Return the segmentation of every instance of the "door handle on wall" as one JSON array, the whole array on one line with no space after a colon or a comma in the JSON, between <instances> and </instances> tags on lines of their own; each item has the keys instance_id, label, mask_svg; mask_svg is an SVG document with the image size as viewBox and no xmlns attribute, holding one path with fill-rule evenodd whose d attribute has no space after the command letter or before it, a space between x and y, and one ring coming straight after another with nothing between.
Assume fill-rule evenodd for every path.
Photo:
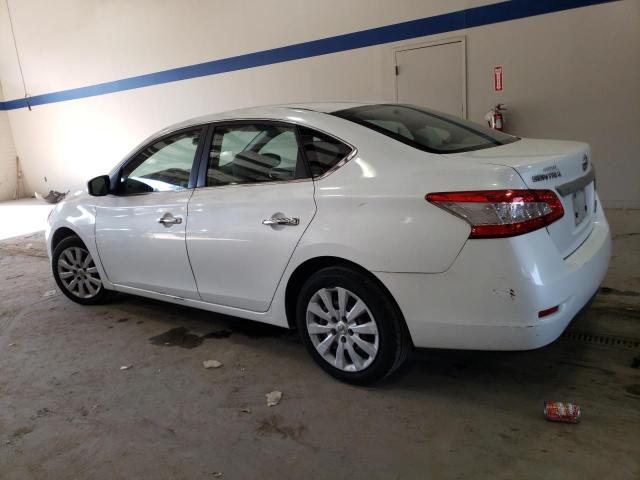
<instances>
[{"instance_id":1,"label":"door handle on wall","mask_svg":"<svg viewBox=\"0 0 640 480\"><path fill-rule=\"evenodd\" d=\"M182 222L182 218L180 217L175 217L171 214L169 213L165 213L159 220L158 218L158 223L162 223L165 227L169 227L176 224L181 224Z\"/></svg>"},{"instance_id":2,"label":"door handle on wall","mask_svg":"<svg viewBox=\"0 0 640 480\"><path fill-rule=\"evenodd\" d=\"M278 225L287 225L294 226L299 225L300 221L299 218L291 217L293 218L285 217L271 217L270 219L266 219L262 221L263 225L273 226Z\"/></svg>"}]
</instances>

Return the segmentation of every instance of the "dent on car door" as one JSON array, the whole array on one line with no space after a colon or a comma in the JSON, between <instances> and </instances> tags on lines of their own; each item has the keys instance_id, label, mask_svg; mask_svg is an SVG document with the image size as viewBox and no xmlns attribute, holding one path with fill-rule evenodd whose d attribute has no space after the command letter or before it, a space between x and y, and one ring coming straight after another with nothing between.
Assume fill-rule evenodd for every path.
<instances>
[{"instance_id":1,"label":"dent on car door","mask_svg":"<svg viewBox=\"0 0 640 480\"><path fill-rule=\"evenodd\" d=\"M298 140L297 130L294 126L268 122L217 124L211 140L199 183L189 204L189 222L187 228L187 248L201 298L207 302L254 311L266 311L295 247L315 214L314 189Z\"/></svg>"},{"instance_id":2,"label":"dent on car door","mask_svg":"<svg viewBox=\"0 0 640 480\"><path fill-rule=\"evenodd\" d=\"M196 176L194 166L203 129L199 127L174 133L154 141L136 154L122 167L113 191L102 199L97 207L96 224L96 240L101 260L110 281L116 285L141 289L187 298L198 299L197 289L186 251L185 238L188 202L192 194Z\"/></svg>"}]
</instances>

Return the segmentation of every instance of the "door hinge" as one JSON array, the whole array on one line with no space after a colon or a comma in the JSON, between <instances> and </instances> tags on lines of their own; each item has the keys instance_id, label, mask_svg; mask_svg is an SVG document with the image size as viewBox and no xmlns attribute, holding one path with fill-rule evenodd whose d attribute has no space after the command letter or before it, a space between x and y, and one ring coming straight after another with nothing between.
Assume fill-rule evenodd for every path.
<instances>
[{"instance_id":1,"label":"door hinge","mask_svg":"<svg viewBox=\"0 0 640 480\"><path fill-rule=\"evenodd\" d=\"M397 64L395 67L395 75L398 76L399 74L399 68Z\"/></svg>"}]
</instances>

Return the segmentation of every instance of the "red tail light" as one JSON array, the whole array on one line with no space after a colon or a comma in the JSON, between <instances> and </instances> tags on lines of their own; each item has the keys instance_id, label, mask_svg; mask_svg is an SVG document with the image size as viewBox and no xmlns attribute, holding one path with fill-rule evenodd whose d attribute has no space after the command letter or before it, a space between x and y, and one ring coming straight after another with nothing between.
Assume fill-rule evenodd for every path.
<instances>
[{"instance_id":1,"label":"red tail light","mask_svg":"<svg viewBox=\"0 0 640 480\"><path fill-rule=\"evenodd\" d=\"M562 205L557 195L549 190L488 190L484 191L472 191L440 193L431 193L425 196L426 200L467 221L472 227L470 238L491 238L515 236L533 231L544 227L561 218L565 214Z\"/></svg>"}]
</instances>

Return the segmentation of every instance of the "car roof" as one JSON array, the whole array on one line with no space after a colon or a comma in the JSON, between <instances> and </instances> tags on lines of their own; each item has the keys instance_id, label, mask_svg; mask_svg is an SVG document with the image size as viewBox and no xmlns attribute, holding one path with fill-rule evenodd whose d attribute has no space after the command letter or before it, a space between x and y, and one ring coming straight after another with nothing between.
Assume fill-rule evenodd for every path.
<instances>
[{"instance_id":1,"label":"car roof","mask_svg":"<svg viewBox=\"0 0 640 480\"><path fill-rule=\"evenodd\" d=\"M367 105L377 104L383 102L358 102L342 101L340 102L319 102L297 103L275 105L275 107L307 110L324 113L332 113L341 110Z\"/></svg>"},{"instance_id":2,"label":"car roof","mask_svg":"<svg viewBox=\"0 0 640 480\"><path fill-rule=\"evenodd\" d=\"M305 113L326 114L355 107L375 104L381 102L348 102L317 102L281 104L243 108L239 109L206 115L189 119L172 125L163 129L152 136L153 137L160 136L166 133L191 126L224 120L245 119L261 119L284 120L291 120L302 117L306 117Z\"/></svg>"}]
</instances>

